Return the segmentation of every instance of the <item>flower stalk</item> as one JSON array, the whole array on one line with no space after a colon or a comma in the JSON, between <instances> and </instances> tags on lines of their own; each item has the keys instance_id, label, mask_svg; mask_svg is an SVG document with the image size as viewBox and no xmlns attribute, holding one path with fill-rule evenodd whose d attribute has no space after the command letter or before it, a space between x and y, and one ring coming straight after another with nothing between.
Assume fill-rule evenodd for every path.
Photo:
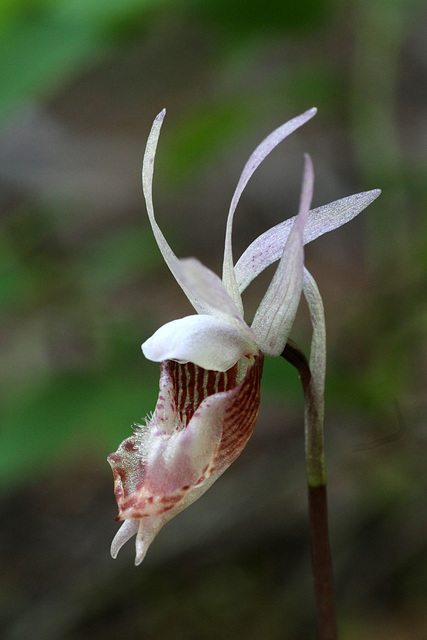
<instances>
[{"instance_id":1,"label":"flower stalk","mask_svg":"<svg viewBox=\"0 0 427 640\"><path fill-rule=\"evenodd\" d=\"M305 401L305 445L309 516L313 582L315 597L318 640L337 640L338 636L337 627L332 560L329 537L327 498L327 485L324 452L323 419L323 380L313 378L310 366L304 354L295 343L289 340L282 354L285 359L297 369L301 380ZM311 352L310 365L323 369L325 349L319 349L313 340ZM309 306L320 300L313 288L312 297L306 295Z\"/></svg>"},{"instance_id":2,"label":"flower stalk","mask_svg":"<svg viewBox=\"0 0 427 640\"><path fill-rule=\"evenodd\" d=\"M327 502L327 484L315 487L308 485L309 512L313 581L316 609L318 640L337 640L338 636L337 626L332 561L329 537Z\"/></svg>"}]
</instances>

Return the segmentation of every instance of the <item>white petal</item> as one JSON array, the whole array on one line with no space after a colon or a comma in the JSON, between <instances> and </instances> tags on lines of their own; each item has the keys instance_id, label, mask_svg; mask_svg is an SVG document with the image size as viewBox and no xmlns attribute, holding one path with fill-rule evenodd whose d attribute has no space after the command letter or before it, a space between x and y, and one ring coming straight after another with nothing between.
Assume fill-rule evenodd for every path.
<instances>
[{"instance_id":1,"label":"white petal","mask_svg":"<svg viewBox=\"0 0 427 640\"><path fill-rule=\"evenodd\" d=\"M241 195L250 178L260 164L274 148L290 134L305 123L317 113L317 108L313 108L292 119L279 127L263 140L251 155L244 168L233 196L227 220L223 270L223 280L227 290L237 305L239 309L242 309L241 299L233 267L232 244L232 229L234 213Z\"/></svg>"},{"instance_id":2,"label":"white petal","mask_svg":"<svg viewBox=\"0 0 427 640\"><path fill-rule=\"evenodd\" d=\"M150 545L160 530L174 515L169 514L163 514L159 516L145 517L136 521L139 523L135 545L136 554L135 559L135 566L139 566L142 562Z\"/></svg>"},{"instance_id":3,"label":"white petal","mask_svg":"<svg viewBox=\"0 0 427 640\"><path fill-rule=\"evenodd\" d=\"M155 219L152 196L152 187L155 155L161 128L165 114L165 109L155 119L151 129L147 143L143 161L142 174L142 184L149 220L158 246L166 263L180 286L195 309L199 313L211 313L212 311L210 306L204 298L200 296L198 290L187 281L185 271L180 262L170 247L159 227Z\"/></svg>"},{"instance_id":4,"label":"white petal","mask_svg":"<svg viewBox=\"0 0 427 640\"><path fill-rule=\"evenodd\" d=\"M305 412L305 443L307 466L307 478L310 486L320 486L326 483L326 475L324 463L324 436L323 432L324 410L324 386L326 366L326 337L324 313L322 300L316 284L309 272L305 269L304 276L304 294L308 304L313 328L313 334L311 346L310 361L311 378L309 384L309 388L306 393Z\"/></svg>"},{"instance_id":5,"label":"white petal","mask_svg":"<svg viewBox=\"0 0 427 640\"><path fill-rule=\"evenodd\" d=\"M135 565L137 566L141 563L145 556L149 546L165 523L176 514L170 512L157 516L138 518L129 518L124 521L113 540L111 547L111 556L115 559L123 545L132 537L136 534L135 546L136 550Z\"/></svg>"},{"instance_id":6,"label":"white petal","mask_svg":"<svg viewBox=\"0 0 427 640\"><path fill-rule=\"evenodd\" d=\"M235 272L240 292L244 291L251 281L267 267L280 258L296 217L293 217L273 227L258 237L245 251L235 266ZM371 191L359 193L328 204L310 211L304 231L304 244L309 243L325 233L333 230L347 223L360 213L380 195L381 191L377 189Z\"/></svg>"},{"instance_id":7,"label":"white petal","mask_svg":"<svg viewBox=\"0 0 427 640\"><path fill-rule=\"evenodd\" d=\"M314 179L312 163L308 155L306 154L300 206L300 210L289 235L283 254L269 287L256 313L251 327L256 336L259 347L266 354L272 356L279 356L283 351L293 323L302 291L304 254L303 249L303 232L312 196Z\"/></svg>"},{"instance_id":8,"label":"white petal","mask_svg":"<svg viewBox=\"0 0 427 640\"><path fill-rule=\"evenodd\" d=\"M313 331L310 356L310 368L312 376L311 381L313 396L316 402L318 412L323 416L323 406L324 390L326 367L326 330L323 303L317 286L315 281L307 269L304 269L303 293L308 303Z\"/></svg>"},{"instance_id":9,"label":"white petal","mask_svg":"<svg viewBox=\"0 0 427 640\"><path fill-rule=\"evenodd\" d=\"M139 524L138 520L133 519L129 519L124 521L114 538L111 545L111 556L115 559L123 545L134 535L137 533Z\"/></svg>"},{"instance_id":10,"label":"white petal","mask_svg":"<svg viewBox=\"0 0 427 640\"><path fill-rule=\"evenodd\" d=\"M198 260L194 258L180 259L180 263L186 284L193 292L197 292L197 296L198 300L203 302L207 311L211 314L226 320L232 319L242 325L242 330L245 331L247 327L242 318L234 302L228 293L222 281L219 276L205 266Z\"/></svg>"},{"instance_id":11,"label":"white petal","mask_svg":"<svg viewBox=\"0 0 427 640\"><path fill-rule=\"evenodd\" d=\"M257 353L258 349L254 340L249 339L250 334L243 333L239 327L209 315L194 315L170 322L164 325L141 346L145 357L152 361L159 362L166 360L172 360L183 363L191 362L206 369L221 371L226 371L245 355Z\"/></svg>"}]
</instances>

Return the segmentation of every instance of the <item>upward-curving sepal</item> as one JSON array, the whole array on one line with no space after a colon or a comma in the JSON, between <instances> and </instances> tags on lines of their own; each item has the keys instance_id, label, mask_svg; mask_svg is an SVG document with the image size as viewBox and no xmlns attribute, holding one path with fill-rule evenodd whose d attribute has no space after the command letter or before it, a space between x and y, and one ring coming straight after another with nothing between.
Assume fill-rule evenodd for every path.
<instances>
[{"instance_id":1,"label":"upward-curving sepal","mask_svg":"<svg viewBox=\"0 0 427 640\"><path fill-rule=\"evenodd\" d=\"M227 220L223 267L223 279L226 289L229 292L242 314L243 307L234 269L232 247L232 230L234 215L236 208L243 191L252 175L265 158L269 155L272 150L289 135L308 121L316 114L317 108L312 108L285 123L276 129L263 140L254 151L245 165L234 193L231 203Z\"/></svg>"},{"instance_id":2,"label":"upward-curving sepal","mask_svg":"<svg viewBox=\"0 0 427 640\"><path fill-rule=\"evenodd\" d=\"M152 188L155 156L160 133L166 110L164 109L158 115L154 121L149 135L143 160L142 175L142 183L146 206L149 219L155 239L165 261L179 285L197 312L203 314L216 314L217 308L211 305L210 301L198 290L187 276L185 265L182 265L180 261L172 250L157 223L154 212L152 193Z\"/></svg>"}]
</instances>

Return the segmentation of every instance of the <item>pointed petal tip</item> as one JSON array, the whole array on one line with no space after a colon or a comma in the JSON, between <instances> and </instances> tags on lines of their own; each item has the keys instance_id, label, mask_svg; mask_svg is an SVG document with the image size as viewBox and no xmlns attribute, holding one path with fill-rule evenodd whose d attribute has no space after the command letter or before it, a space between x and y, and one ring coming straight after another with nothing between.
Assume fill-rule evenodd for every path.
<instances>
[{"instance_id":1,"label":"pointed petal tip","mask_svg":"<svg viewBox=\"0 0 427 640\"><path fill-rule=\"evenodd\" d=\"M288 122L292 122L295 120L299 121L299 125L297 126L300 126L306 123L317 114L318 109L316 107L312 107L299 115L294 119Z\"/></svg>"},{"instance_id":2,"label":"pointed petal tip","mask_svg":"<svg viewBox=\"0 0 427 640\"><path fill-rule=\"evenodd\" d=\"M313 164L311 157L309 153L305 152L304 155L304 162L305 168L314 173Z\"/></svg>"},{"instance_id":3,"label":"pointed petal tip","mask_svg":"<svg viewBox=\"0 0 427 640\"><path fill-rule=\"evenodd\" d=\"M145 556L145 552L144 555L140 556L136 556L135 559L134 563L135 567L139 566L142 562Z\"/></svg>"},{"instance_id":4,"label":"pointed petal tip","mask_svg":"<svg viewBox=\"0 0 427 640\"><path fill-rule=\"evenodd\" d=\"M299 126L300 126L306 123L317 114L317 110L318 111L316 107L312 107L301 114L295 119L300 122Z\"/></svg>"},{"instance_id":5,"label":"pointed petal tip","mask_svg":"<svg viewBox=\"0 0 427 640\"><path fill-rule=\"evenodd\" d=\"M160 113L156 116L155 120L158 121L163 121L164 118L166 114L166 108L163 108Z\"/></svg>"},{"instance_id":6,"label":"pointed petal tip","mask_svg":"<svg viewBox=\"0 0 427 640\"><path fill-rule=\"evenodd\" d=\"M313 194L314 182L314 170L311 158L309 154L305 152L304 157L304 164L302 184L299 211L300 211L299 216L300 220L298 224L302 225L301 230L303 230L310 207Z\"/></svg>"},{"instance_id":7,"label":"pointed petal tip","mask_svg":"<svg viewBox=\"0 0 427 640\"><path fill-rule=\"evenodd\" d=\"M148 548L151 542L155 535L150 535L148 539L143 537L143 533L139 527L139 531L136 538L135 543L135 553L136 551L134 565L139 566L145 558Z\"/></svg>"},{"instance_id":8,"label":"pointed petal tip","mask_svg":"<svg viewBox=\"0 0 427 640\"><path fill-rule=\"evenodd\" d=\"M379 197L381 195L382 191L381 189L375 189L364 192L359 193L361 194L355 194L355 195L367 200L368 201L366 205L364 206L366 207Z\"/></svg>"}]
</instances>

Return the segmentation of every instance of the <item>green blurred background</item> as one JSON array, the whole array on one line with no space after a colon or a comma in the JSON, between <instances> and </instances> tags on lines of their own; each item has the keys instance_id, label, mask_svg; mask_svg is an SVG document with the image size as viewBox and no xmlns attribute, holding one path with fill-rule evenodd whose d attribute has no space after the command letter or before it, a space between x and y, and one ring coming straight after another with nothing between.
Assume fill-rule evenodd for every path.
<instances>
[{"instance_id":1,"label":"green blurred background","mask_svg":"<svg viewBox=\"0 0 427 640\"><path fill-rule=\"evenodd\" d=\"M0 618L5 640L109 640L311 639L315 637L305 492L301 390L295 372L281 359L266 363L262 408L255 434L241 458L202 499L163 529L140 569L133 568L133 542L128 543L114 563L109 556L109 544L117 528L111 474L105 459L156 404L158 366L143 359L139 345L161 324L191 311L160 256L149 229L140 188L141 158L153 117L167 106L156 168L154 192L158 221L179 256L195 255L211 268L220 270L226 212L242 167L253 148L276 126L312 106L320 108L317 117L279 146L251 180L236 213L235 257L255 236L296 212L304 150L312 155L316 172L314 207L364 189L383 188L383 196L351 224L307 247L306 260L324 296L328 330L328 358L326 431L331 529L342 639L422 640L427 637L426 389L427 257L426 179L427 9L422 0L308 0L299 2L236 0L0 0L0 394L0 567ZM308 349L311 329L303 304L292 336ZM249 319L269 279L263 278L248 289L245 299Z\"/></svg>"}]
</instances>

